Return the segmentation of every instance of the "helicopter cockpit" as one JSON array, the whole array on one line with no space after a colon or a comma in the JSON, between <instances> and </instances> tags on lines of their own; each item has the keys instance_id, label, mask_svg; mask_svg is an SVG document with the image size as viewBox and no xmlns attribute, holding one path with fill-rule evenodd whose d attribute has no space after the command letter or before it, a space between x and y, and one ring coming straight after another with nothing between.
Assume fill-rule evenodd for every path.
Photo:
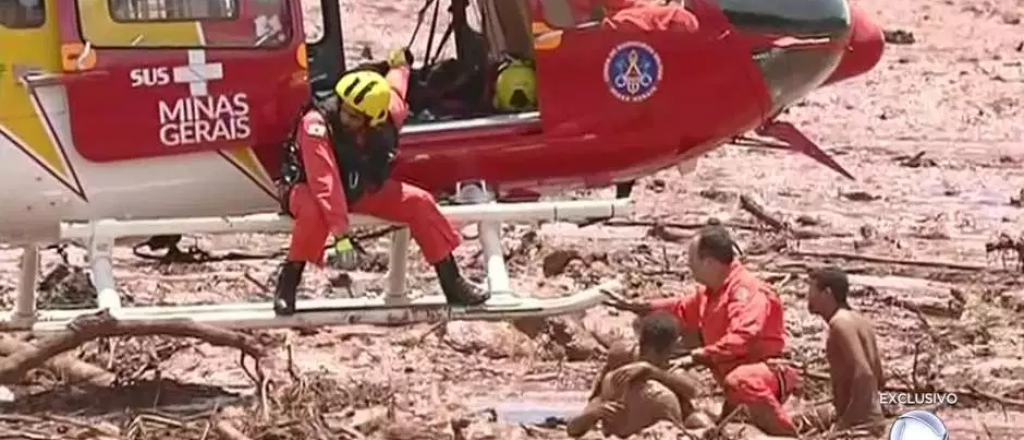
<instances>
[{"instance_id":1,"label":"helicopter cockpit","mask_svg":"<svg viewBox=\"0 0 1024 440\"><path fill-rule=\"evenodd\" d=\"M730 23L751 45L753 58L757 65L768 88L772 103L771 113L776 113L812 89L819 87L839 63L843 55L843 47L833 44L835 40L843 38L850 32L852 23L849 3L845 0L822 0L818 1L790 0L759 1L755 0L711 0L720 7Z\"/></svg>"}]
</instances>

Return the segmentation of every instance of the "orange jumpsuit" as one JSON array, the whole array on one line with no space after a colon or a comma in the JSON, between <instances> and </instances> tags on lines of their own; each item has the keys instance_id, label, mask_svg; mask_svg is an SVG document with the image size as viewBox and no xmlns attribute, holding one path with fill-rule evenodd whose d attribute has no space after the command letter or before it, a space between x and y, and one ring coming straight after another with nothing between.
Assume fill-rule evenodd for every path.
<instances>
[{"instance_id":1,"label":"orange jumpsuit","mask_svg":"<svg viewBox=\"0 0 1024 440\"><path fill-rule=\"evenodd\" d=\"M775 292L749 272L738 261L731 264L724 286L715 294L709 294L704 286L694 294L683 297L651 301L652 309L670 311L680 320L683 329L700 331L703 341L703 349L710 362L710 368L716 380L723 386L728 401L734 404L758 405L769 409L782 427L793 427L792 420L782 407L782 402L798 386L799 376L794 369L782 366L768 366L767 359L781 357L784 347L783 307Z\"/></svg>"},{"instance_id":2,"label":"orange jumpsuit","mask_svg":"<svg viewBox=\"0 0 1024 440\"><path fill-rule=\"evenodd\" d=\"M328 236L343 237L349 229L348 212L371 215L378 218L408 225L412 238L417 242L427 262L434 264L446 258L460 243L460 237L447 219L439 210L433 196L421 188L389 178L375 191L369 189L350 207L347 203L336 158L323 115L314 109L303 115L296 139L307 181L295 184L289 195L289 207L295 220L288 257L289 261L314 263L318 266L323 266L323 249ZM389 110L390 122L400 129L409 113L405 98L409 74L409 67L400 67L390 70L386 77L391 87L391 97Z\"/></svg>"},{"instance_id":3,"label":"orange jumpsuit","mask_svg":"<svg viewBox=\"0 0 1024 440\"><path fill-rule=\"evenodd\" d=\"M533 17L544 17L542 1L565 1L573 15L574 23L578 25L600 19L602 28L624 31L641 31L664 30L693 32L697 30L698 24L696 17L682 6L672 5L658 5L644 0L534 0L530 3L533 10Z\"/></svg>"}]
</instances>

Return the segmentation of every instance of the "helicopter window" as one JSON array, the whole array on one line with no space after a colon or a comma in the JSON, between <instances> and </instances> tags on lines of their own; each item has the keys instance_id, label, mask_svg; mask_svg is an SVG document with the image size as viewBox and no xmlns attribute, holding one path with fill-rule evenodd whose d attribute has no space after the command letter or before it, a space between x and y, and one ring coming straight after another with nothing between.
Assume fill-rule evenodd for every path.
<instances>
[{"instance_id":1,"label":"helicopter window","mask_svg":"<svg viewBox=\"0 0 1024 440\"><path fill-rule=\"evenodd\" d=\"M238 10L234 0L109 0L111 15L114 20L120 22L156 22L230 19L235 18Z\"/></svg>"},{"instance_id":2,"label":"helicopter window","mask_svg":"<svg viewBox=\"0 0 1024 440\"><path fill-rule=\"evenodd\" d=\"M847 3L843 0L825 0L817 1L795 0L775 0L768 2L757 0L712 0L720 6L731 24L739 29L755 32L770 32L775 34L798 37L825 36L835 36L846 32L849 27L850 18Z\"/></svg>"},{"instance_id":3,"label":"helicopter window","mask_svg":"<svg viewBox=\"0 0 1024 440\"><path fill-rule=\"evenodd\" d=\"M534 20L542 17L542 21L547 25L555 29L570 29L575 28L578 22L586 22L597 18L594 16L601 11L595 9L584 14L580 11L575 11L573 2L566 0L530 0L530 4L532 9Z\"/></svg>"},{"instance_id":4,"label":"helicopter window","mask_svg":"<svg viewBox=\"0 0 1024 440\"><path fill-rule=\"evenodd\" d=\"M276 47L287 43L291 38L290 18L287 0L245 0L245 9L241 10L239 0L77 0L81 32L85 39L97 47L130 47L134 48L153 47L208 47L261 48Z\"/></svg>"},{"instance_id":5,"label":"helicopter window","mask_svg":"<svg viewBox=\"0 0 1024 440\"><path fill-rule=\"evenodd\" d=\"M322 9L319 7L306 7L304 2L302 9L304 35L306 44L311 45L319 43L324 37L324 18Z\"/></svg>"},{"instance_id":6,"label":"helicopter window","mask_svg":"<svg viewBox=\"0 0 1024 440\"><path fill-rule=\"evenodd\" d=\"M45 11L44 0L5 0L0 2L0 27L4 27L10 29L28 29L41 27L45 22Z\"/></svg>"}]
</instances>

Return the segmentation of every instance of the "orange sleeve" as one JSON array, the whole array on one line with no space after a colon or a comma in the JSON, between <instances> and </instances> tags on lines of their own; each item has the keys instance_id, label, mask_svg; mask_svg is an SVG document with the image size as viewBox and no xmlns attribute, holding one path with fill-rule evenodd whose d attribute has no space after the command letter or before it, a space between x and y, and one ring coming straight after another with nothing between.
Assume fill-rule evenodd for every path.
<instances>
[{"instance_id":1,"label":"orange sleeve","mask_svg":"<svg viewBox=\"0 0 1024 440\"><path fill-rule=\"evenodd\" d=\"M392 122L399 131L404 124L409 112L407 101L406 101L410 70L410 66L401 66L390 69L386 76L386 78L391 88L391 97L389 107L389 114Z\"/></svg>"},{"instance_id":2,"label":"orange sleeve","mask_svg":"<svg viewBox=\"0 0 1024 440\"><path fill-rule=\"evenodd\" d=\"M325 223L336 238L341 236L348 230L347 206L340 178L340 174L323 117L319 113L314 111L304 116L301 122L302 126L297 137L298 146L301 154L307 182L315 197Z\"/></svg>"},{"instance_id":3,"label":"orange sleeve","mask_svg":"<svg viewBox=\"0 0 1024 440\"><path fill-rule=\"evenodd\" d=\"M729 321L725 335L714 344L704 347L704 351L713 362L722 362L745 357L748 352L753 341L760 336L765 326L771 309L767 295L761 290L740 285L733 291L729 293L730 297L726 307Z\"/></svg>"},{"instance_id":4,"label":"orange sleeve","mask_svg":"<svg viewBox=\"0 0 1024 440\"><path fill-rule=\"evenodd\" d=\"M699 310L699 299L700 291L675 298L657 299L650 302L651 311L667 311L673 314L680 322L681 329L694 329L700 327Z\"/></svg>"}]
</instances>

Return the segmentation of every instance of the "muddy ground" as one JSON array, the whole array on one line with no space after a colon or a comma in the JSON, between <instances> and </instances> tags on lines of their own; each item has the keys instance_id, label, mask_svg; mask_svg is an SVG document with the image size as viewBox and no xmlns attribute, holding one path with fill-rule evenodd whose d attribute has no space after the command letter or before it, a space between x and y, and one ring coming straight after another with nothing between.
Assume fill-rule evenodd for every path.
<instances>
[{"instance_id":1,"label":"muddy ground","mask_svg":"<svg viewBox=\"0 0 1024 440\"><path fill-rule=\"evenodd\" d=\"M813 93L785 116L818 141L859 179L852 183L798 155L730 146L709 154L695 174L681 178L672 170L641 181L634 194L638 209L633 221L589 226L557 225L509 227L505 238L517 284L524 291L550 295L585 287L618 274L628 279L628 296L670 296L685 290L684 249L693 225L714 217L732 225L745 250L747 264L775 284L784 300L791 358L808 366L807 394L789 403L796 408L824 399L822 322L806 313L803 274L812 267L835 263L856 274L853 304L876 322L891 387L959 393L958 404L938 411L956 439L1018 439L1024 437L1024 324L1024 291L1017 251L985 252L1001 233L1014 240L1023 232L1024 149L1024 1L861 1L889 31L890 43L880 66L869 75ZM627 317L600 306L582 315L519 325L457 322L396 328L353 327L253 334L267 350L258 387L239 363L239 351L184 339L115 338L89 343L70 355L114 373L92 380L104 387L87 386L53 366L32 371L8 389L16 396L0 416L2 438L195 439L218 435L228 440L231 426L253 439L319 438L466 439L564 438L554 419L576 411L610 341L633 338ZM267 299L263 284L277 267L275 258L163 265L132 256L129 248L117 249L116 274L135 305ZM408 41L418 3L406 0L381 4L345 2L345 24L350 43L365 42L377 54ZM216 254L234 251L271 256L287 243L284 235L185 238ZM793 226L794 233L776 233L741 208L741 196L759 201L767 213ZM10 296L17 284L17 250L1 250L0 288ZM68 278L42 297L46 305L89 301ZM431 289L435 280L415 254L413 288ZM324 296L328 276L314 272L305 281L306 296ZM459 255L478 277L482 264L471 242ZM55 251L45 252L43 272L50 273L61 263ZM643 438L678 438L672 430L658 426ZM702 406L717 411L718 392L702 399ZM384 253L387 240L366 243L372 253ZM81 264L82 250L69 249L71 265ZM363 267L369 275L384 269L370 260ZM0 350L7 354L19 343L6 340Z\"/></svg>"}]
</instances>

